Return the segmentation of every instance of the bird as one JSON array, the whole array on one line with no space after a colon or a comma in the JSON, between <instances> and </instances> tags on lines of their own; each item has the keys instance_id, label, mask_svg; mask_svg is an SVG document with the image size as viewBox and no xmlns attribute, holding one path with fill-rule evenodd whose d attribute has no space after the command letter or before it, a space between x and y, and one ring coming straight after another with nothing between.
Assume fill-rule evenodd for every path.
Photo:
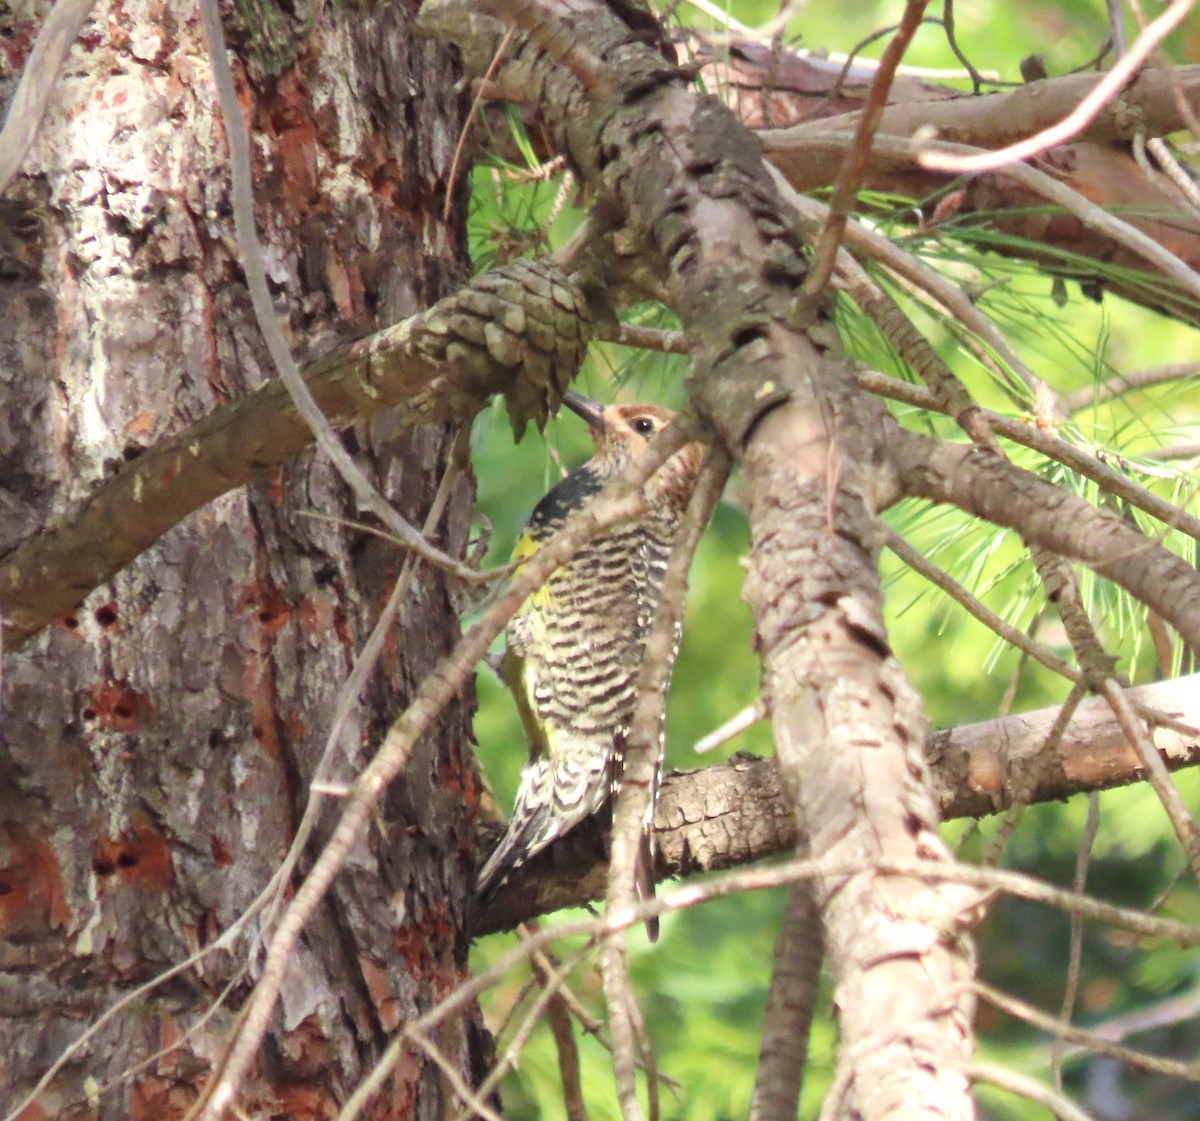
<instances>
[{"instance_id":1,"label":"bird","mask_svg":"<svg viewBox=\"0 0 1200 1121\"><path fill-rule=\"evenodd\" d=\"M636 519L607 528L585 544L534 593L508 623L502 670L515 699L530 746L508 828L478 874L475 893L481 904L538 852L607 805L618 789L646 639L655 615L669 558L704 459L702 444L689 443L671 457L643 486L644 510ZM587 423L594 446L594 456L559 482L538 501L514 549L513 562L519 566L642 451L671 421L673 412L650 404L605 405L571 391L563 403ZM638 894L646 899L653 895L652 813L663 758L661 741L637 871ZM652 941L657 937L657 923L646 924Z\"/></svg>"}]
</instances>

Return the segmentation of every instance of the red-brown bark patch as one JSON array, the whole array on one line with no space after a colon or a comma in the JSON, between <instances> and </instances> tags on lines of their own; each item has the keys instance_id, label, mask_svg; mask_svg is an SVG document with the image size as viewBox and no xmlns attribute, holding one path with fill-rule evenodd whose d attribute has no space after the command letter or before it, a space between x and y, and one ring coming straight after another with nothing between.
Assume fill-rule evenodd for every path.
<instances>
[{"instance_id":1,"label":"red-brown bark patch","mask_svg":"<svg viewBox=\"0 0 1200 1121\"><path fill-rule=\"evenodd\" d=\"M34 933L65 926L70 918L59 860L52 847L15 822L7 822L0 830L0 858L7 858L0 870L0 932L12 939L22 933Z\"/></svg>"}]
</instances>

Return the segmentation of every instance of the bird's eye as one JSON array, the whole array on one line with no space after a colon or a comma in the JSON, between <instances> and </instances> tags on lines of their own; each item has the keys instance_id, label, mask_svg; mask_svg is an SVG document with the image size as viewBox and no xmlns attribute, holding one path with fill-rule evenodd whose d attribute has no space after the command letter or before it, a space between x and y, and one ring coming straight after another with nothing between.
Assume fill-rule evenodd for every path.
<instances>
[{"instance_id":1,"label":"bird's eye","mask_svg":"<svg viewBox=\"0 0 1200 1121\"><path fill-rule=\"evenodd\" d=\"M634 418L631 422L631 426L634 432L643 436L648 436L653 434L655 430L655 426L654 422L651 418L644 416L640 416Z\"/></svg>"}]
</instances>

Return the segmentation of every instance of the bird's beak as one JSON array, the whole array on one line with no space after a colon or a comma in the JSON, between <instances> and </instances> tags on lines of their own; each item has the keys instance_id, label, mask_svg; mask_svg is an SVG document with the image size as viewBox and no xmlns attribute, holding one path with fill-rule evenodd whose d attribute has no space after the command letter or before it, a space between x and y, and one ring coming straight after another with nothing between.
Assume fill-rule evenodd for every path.
<instances>
[{"instance_id":1,"label":"bird's beak","mask_svg":"<svg viewBox=\"0 0 1200 1121\"><path fill-rule=\"evenodd\" d=\"M599 402L569 390L563 398L563 403L585 421L590 429L597 429L603 426L603 414L604 406Z\"/></svg>"}]
</instances>

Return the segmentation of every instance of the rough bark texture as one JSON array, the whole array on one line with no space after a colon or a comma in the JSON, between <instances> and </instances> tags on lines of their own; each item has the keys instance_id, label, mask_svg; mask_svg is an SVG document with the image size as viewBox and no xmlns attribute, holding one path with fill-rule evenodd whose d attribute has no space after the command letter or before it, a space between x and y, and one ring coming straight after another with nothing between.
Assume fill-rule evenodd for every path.
<instances>
[{"instance_id":1,"label":"rough bark texture","mask_svg":"<svg viewBox=\"0 0 1200 1121\"><path fill-rule=\"evenodd\" d=\"M78 1034L119 996L212 941L244 911L285 854L347 667L392 584L403 557L370 537L301 516L309 512L354 518L339 481L324 463L304 457L191 516L28 648L5 659L0 782L0 1097L11 1106ZM4 410L0 410L1 548L52 517L143 447L260 386L270 374L233 246L226 147L193 5L100 2L68 62L49 115L14 191L28 217L0 272ZM259 223L279 308L299 354L398 320L445 294L464 273L463 227L439 219L462 108L448 51L410 38L411 6L331 7L305 3L225 11L241 105L252 130ZM432 1005L465 971L464 915L475 798L466 705L450 711L422 743L296 962L269 1045L240 1102L247 1113L328 1117L399 1021ZM246 963L246 947L214 955L124 1011L55 1077L31 1116L76 1116L97 1084L102 1092L89 1116L172 1118L184 1113L231 1028L247 982L235 983L231 1002L201 1025L198 1018ZM380 673L341 748L336 776L355 774L393 712L458 632L452 597L436 573L416 580ZM406 518L419 522L432 500L454 432L443 425L399 432L378 420L345 436ZM403 1063L374 1117L442 1116L445 1084L414 1056ZM467 1076L483 1057L477 1020L448 1030L441 1046ZM472 496L470 482L457 484L439 542L452 553L464 548ZM8 64L18 68L42 14L10 38ZM120 1074L195 1027L181 1047L124 1079Z\"/></svg>"}]
</instances>

